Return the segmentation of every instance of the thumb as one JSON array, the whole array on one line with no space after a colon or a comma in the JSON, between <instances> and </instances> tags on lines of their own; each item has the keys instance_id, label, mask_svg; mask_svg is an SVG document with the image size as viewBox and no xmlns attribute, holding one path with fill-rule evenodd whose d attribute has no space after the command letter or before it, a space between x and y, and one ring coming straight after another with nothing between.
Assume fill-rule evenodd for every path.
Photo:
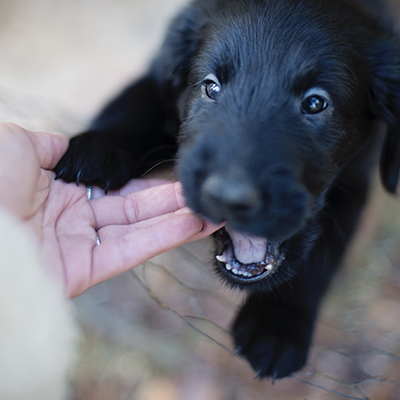
<instances>
[{"instance_id":1,"label":"thumb","mask_svg":"<svg viewBox=\"0 0 400 400\"><path fill-rule=\"evenodd\" d=\"M37 131L35 132L27 131L28 136L29 135L35 146L39 157L40 163L41 168L45 169L50 170L54 169L57 164L68 148L69 143L69 139L67 137L57 133L49 133Z\"/></svg>"}]
</instances>

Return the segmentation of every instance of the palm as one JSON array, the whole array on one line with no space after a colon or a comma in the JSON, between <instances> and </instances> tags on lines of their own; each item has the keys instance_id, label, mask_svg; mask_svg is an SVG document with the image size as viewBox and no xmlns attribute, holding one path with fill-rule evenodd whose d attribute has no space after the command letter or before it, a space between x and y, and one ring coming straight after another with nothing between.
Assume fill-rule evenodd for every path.
<instances>
[{"instance_id":1,"label":"palm","mask_svg":"<svg viewBox=\"0 0 400 400\"><path fill-rule=\"evenodd\" d=\"M95 217L86 195L86 188L53 180L49 184L48 195L35 218L40 225L36 228L41 230L40 234L42 238L41 245L44 257L53 272L65 282L68 296L78 295L97 282L93 282L94 277L92 273L94 251L97 246L97 236L95 228Z\"/></svg>"}]
</instances>

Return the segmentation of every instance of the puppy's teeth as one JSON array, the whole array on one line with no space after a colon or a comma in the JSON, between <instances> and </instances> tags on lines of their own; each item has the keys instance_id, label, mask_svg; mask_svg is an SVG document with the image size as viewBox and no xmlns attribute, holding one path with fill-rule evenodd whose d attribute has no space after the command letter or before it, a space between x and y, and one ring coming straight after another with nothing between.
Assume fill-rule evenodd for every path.
<instances>
[{"instance_id":1,"label":"puppy's teeth","mask_svg":"<svg viewBox=\"0 0 400 400\"><path fill-rule=\"evenodd\" d=\"M238 270L235 268L231 271L235 274L238 274Z\"/></svg>"},{"instance_id":2,"label":"puppy's teeth","mask_svg":"<svg viewBox=\"0 0 400 400\"><path fill-rule=\"evenodd\" d=\"M227 260L226 259L223 255L217 255L216 258L217 260L223 263L226 263Z\"/></svg>"},{"instance_id":3,"label":"puppy's teeth","mask_svg":"<svg viewBox=\"0 0 400 400\"><path fill-rule=\"evenodd\" d=\"M226 264L225 267L227 270L232 270L232 266L230 264Z\"/></svg>"},{"instance_id":4,"label":"puppy's teeth","mask_svg":"<svg viewBox=\"0 0 400 400\"><path fill-rule=\"evenodd\" d=\"M269 264L264 268L267 270L271 270L273 268L273 264Z\"/></svg>"}]
</instances>

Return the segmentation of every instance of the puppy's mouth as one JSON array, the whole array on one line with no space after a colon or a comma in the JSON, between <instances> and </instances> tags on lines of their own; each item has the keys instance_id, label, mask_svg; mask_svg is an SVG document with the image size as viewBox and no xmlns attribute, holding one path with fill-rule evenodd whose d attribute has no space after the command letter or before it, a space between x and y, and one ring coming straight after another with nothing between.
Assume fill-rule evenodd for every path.
<instances>
[{"instance_id":1,"label":"puppy's mouth","mask_svg":"<svg viewBox=\"0 0 400 400\"><path fill-rule=\"evenodd\" d=\"M280 244L273 240L262 238L231 230L228 225L217 232L218 250L218 255L216 256L221 272L231 281L242 284L250 284L261 280L275 273L284 259L284 254L280 250Z\"/></svg>"}]
</instances>

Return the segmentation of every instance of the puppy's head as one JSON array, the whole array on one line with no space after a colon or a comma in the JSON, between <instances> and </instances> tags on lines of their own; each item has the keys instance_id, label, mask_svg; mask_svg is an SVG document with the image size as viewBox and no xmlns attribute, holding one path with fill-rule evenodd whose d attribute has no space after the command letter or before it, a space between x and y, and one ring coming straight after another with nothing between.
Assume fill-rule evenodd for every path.
<instances>
[{"instance_id":1,"label":"puppy's head","mask_svg":"<svg viewBox=\"0 0 400 400\"><path fill-rule=\"evenodd\" d=\"M186 62L180 65L180 100L182 121L178 159L178 174L183 185L188 204L194 211L217 222L227 221L226 227L217 234L219 267L228 280L250 287L274 274L278 277L286 253L290 253L293 240L301 235L309 236L310 222L314 220L324 206L325 197L341 168L355 154L367 137L368 127L373 116L371 110L371 77L365 53L366 43L361 44L357 18L343 16L340 9L332 9L332 1L322 6L320 1L294 2L289 1L231 2L231 7L208 9L185 37L187 43L192 36L193 41ZM287 271L282 273L282 279L287 279Z\"/></svg>"}]
</instances>

